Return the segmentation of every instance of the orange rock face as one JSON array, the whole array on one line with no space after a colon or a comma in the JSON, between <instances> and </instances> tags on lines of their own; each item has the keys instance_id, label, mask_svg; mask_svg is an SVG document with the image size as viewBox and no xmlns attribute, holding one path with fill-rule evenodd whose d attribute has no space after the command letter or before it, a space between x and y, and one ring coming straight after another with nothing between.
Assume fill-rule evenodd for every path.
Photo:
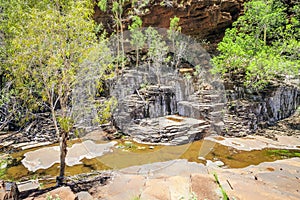
<instances>
[{"instance_id":1,"label":"orange rock face","mask_svg":"<svg viewBox=\"0 0 300 200\"><path fill-rule=\"evenodd\" d=\"M180 18L180 25L182 28L182 32L185 34L211 40L216 39L223 35L225 29L231 25L234 20L238 17L242 8L242 2L237 0L193 0L188 4L187 4L182 7L169 7L157 5L150 8L150 13L143 16L143 20L144 26L152 26L159 27L168 28L170 23L170 18L176 16Z\"/></svg>"},{"instance_id":2,"label":"orange rock face","mask_svg":"<svg viewBox=\"0 0 300 200\"><path fill-rule=\"evenodd\" d=\"M199 38L208 40L213 43L218 42L223 37L225 29L231 26L234 20L235 21L242 11L244 0L184 0L182 4L174 3L177 1L164 1L170 3L162 5L160 0L155 0L147 9L148 11L141 16L143 20L143 26L148 27L148 26L164 28L168 28L170 23L170 18L176 16L180 18L180 25L184 34L190 35ZM99 8L95 8L95 18L97 22L103 22L105 27L112 31L113 28L113 19L99 10Z\"/></svg>"}]
</instances>

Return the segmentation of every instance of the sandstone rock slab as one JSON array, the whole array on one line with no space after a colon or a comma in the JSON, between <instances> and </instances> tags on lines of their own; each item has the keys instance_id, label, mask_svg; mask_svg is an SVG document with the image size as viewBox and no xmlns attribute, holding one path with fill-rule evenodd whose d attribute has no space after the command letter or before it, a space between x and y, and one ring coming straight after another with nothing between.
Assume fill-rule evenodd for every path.
<instances>
[{"instance_id":1,"label":"sandstone rock slab","mask_svg":"<svg viewBox=\"0 0 300 200\"><path fill-rule=\"evenodd\" d=\"M71 166L78 164L80 164L82 159L85 158L89 159L97 157L102 155L110 151L111 147L113 147L117 142L111 142L104 144L97 144L90 140L86 140L81 143L74 144L71 148L68 148L68 152L66 158L66 165ZM52 147L47 147L32 151L24 154L25 158L22 160L22 164L30 171L35 171L39 169L46 169L50 167L54 164L59 162L60 158L59 157L59 150L60 152L59 146L54 146Z\"/></svg>"},{"instance_id":2,"label":"sandstone rock slab","mask_svg":"<svg viewBox=\"0 0 300 200\"><path fill-rule=\"evenodd\" d=\"M34 200L44 200L48 198L52 197L53 199L58 198L62 200L75 200L76 196L71 190L69 187L60 187L53 190L48 193L41 195L37 197L26 198L29 200L29 199Z\"/></svg>"}]
</instances>

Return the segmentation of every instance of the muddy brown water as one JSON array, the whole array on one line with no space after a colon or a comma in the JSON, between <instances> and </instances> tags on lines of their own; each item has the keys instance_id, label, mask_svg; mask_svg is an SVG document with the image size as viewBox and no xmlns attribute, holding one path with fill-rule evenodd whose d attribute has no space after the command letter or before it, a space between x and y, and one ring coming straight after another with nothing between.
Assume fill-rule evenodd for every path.
<instances>
[{"instance_id":1,"label":"muddy brown water","mask_svg":"<svg viewBox=\"0 0 300 200\"><path fill-rule=\"evenodd\" d=\"M205 164L206 160L221 161L225 164L223 167L230 168L242 168L251 165L256 165L262 162L267 162L294 157L300 157L300 150L287 150L269 149L246 151L242 151L207 140L196 141L189 144L177 146L156 146L140 144L130 141L125 141L119 140L117 145L114 146L113 151L97 158L89 159L83 159L81 164L73 166L67 166L66 171L66 176L70 176L83 173L87 173L98 170L113 170L120 169L132 166L172 160L177 159L186 159L191 162L201 163ZM30 172L21 163L25 153L32 150L21 151L17 153L11 154L14 160L12 164L8 166L5 174L3 178L10 180L18 180L43 177L56 177L59 172L59 165L56 164L47 169L42 169L35 172ZM69 143L70 146L75 143L81 141L77 140Z\"/></svg>"}]
</instances>

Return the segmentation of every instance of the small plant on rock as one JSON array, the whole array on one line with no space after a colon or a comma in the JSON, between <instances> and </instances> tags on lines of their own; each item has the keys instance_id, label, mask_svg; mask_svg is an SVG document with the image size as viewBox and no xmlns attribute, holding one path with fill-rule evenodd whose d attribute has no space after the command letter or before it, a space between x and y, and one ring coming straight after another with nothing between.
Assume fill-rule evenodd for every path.
<instances>
[{"instance_id":1,"label":"small plant on rock","mask_svg":"<svg viewBox=\"0 0 300 200\"><path fill-rule=\"evenodd\" d=\"M61 200L58 194L54 195L56 196L54 197L49 193L47 193L46 200Z\"/></svg>"},{"instance_id":2,"label":"small plant on rock","mask_svg":"<svg viewBox=\"0 0 300 200\"><path fill-rule=\"evenodd\" d=\"M222 193L223 197L222 199L225 200L229 200L228 196L226 192L223 188L220 182L216 173L214 171L213 175L215 179L215 180L219 187Z\"/></svg>"}]
</instances>

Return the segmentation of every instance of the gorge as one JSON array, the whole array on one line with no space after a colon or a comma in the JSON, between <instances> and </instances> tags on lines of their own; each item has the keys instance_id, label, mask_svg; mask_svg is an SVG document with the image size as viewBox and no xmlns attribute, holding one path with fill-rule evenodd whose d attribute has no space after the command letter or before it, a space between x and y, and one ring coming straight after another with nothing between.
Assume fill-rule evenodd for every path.
<instances>
[{"instance_id":1,"label":"gorge","mask_svg":"<svg viewBox=\"0 0 300 200\"><path fill-rule=\"evenodd\" d=\"M1 17L9 22L0 24L5 28L1 37L1 65L0 131L0 178L4 180L0 194L0 199L5 199L5 192L18 195L15 199L146 199L300 199L299 187L300 145L300 121L299 40L300 7L296 1L251 0L198 0L176 1L164 0L130 1L126 0L112 1L101 0L94 2L86 0L62 2L60 7L48 0L38 3L34 0L28 0L28 5L0 4ZM64 187L57 187L57 176L61 168L63 144L66 150ZM261 16L269 17L274 20L260 20ZM20 193L12 192L16 186ZM291 69L289 74L283 69Z\"/></svg>"}]
</instances>

